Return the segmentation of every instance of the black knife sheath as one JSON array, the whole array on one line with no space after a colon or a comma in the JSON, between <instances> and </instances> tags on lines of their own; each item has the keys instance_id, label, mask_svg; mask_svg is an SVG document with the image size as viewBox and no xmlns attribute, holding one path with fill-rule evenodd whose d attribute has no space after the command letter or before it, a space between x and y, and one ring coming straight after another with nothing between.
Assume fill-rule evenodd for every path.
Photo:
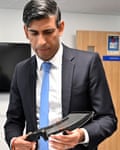
<instances>
[{"instance_id":1,"label":"black knife sheath","mask_svg":"<svg viewBox=\"0 0 120 150\"><path fill-rule=\"evenodd\" d=\"M84 126L86 124L93 118L94 114L94 112L90 111L89 112L85 112L71 113L66 116L66 117L59 121L53 124L43 128L39 129L36 131L28 133L26 140L31 141L37 141L40 137L41 136L45 139L43 140L48 140L48 137L53 134L59 133L60 132L64 132L66 130L72 130L76 128L80 128Z\"/></svg>"}]
</instances>

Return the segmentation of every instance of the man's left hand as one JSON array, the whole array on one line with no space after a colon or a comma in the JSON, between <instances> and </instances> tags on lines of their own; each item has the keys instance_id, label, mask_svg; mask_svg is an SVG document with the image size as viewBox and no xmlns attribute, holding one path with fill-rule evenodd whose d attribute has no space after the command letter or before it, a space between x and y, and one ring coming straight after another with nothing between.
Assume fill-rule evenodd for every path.
<instances>
[{"instance_id":1,"label":"man's left hand","mask_svg":"<svg viewBox=\"0 0 120 150\"><path fill-rule=\"evenodd\" d=\"M82 130L79 128L76 129L71 131L68 131L67 129L66 134L67 135L61 134L51 135L49 139L49 143L51 147L55 150L65 150L73 148L78 144L83 141L84 141L84 137L85 137L83 130Z\"/></svg>"}]
</instances>

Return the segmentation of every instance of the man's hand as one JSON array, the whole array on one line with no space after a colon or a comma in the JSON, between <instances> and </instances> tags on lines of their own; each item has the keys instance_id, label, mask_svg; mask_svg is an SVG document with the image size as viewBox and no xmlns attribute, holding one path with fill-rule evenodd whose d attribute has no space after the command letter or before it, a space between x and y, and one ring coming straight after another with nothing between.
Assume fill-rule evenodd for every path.
<instances>
[{"instance_id":1,"label":"man's hand","mask_svg":"<svg viewBox=\"0 0 120 150\"><path fill-rule=\"evenodd\" d=\"M84 141L84 135L85 137L83 130L82 130L78 128L72 131L66 131L67 135L60 134L52 135L50 136L49 141L51 147L56 150L66 150L74 147L81 142Z\"/></svg>"},{"instance_id":2,"label":"man's hand","mask_svg":"<svg viewBox=\"0 0 120 150\"><path fill-rule=\"evenodd\" d=\"M36 146L36 142L30 142L25 140L27 135L23 135L25 136L21 136L19 137L13 138L11 142L12 142L11 145L12 150L35 150Z\"/></svg>"}]
</instances>

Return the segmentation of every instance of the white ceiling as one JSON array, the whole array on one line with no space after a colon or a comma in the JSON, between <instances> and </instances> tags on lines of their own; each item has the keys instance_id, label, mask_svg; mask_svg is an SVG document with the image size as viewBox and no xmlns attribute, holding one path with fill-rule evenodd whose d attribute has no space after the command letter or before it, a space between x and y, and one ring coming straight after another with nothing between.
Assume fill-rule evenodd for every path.
<instances>
[{"instance_id":1,"label":"white ceiling","mask_svg":"<svg viewBox=\"0 0 120 150\"><path fill-rule=\"evenodd\" d=\"M112 15L119 15L120 17L120 0L56 0L58 3L62 11L66 12L79 13L95 14ZM0 0L0 9L23 9L24 4L28 1L30 0Z\"/></svg>"}]
</instances>

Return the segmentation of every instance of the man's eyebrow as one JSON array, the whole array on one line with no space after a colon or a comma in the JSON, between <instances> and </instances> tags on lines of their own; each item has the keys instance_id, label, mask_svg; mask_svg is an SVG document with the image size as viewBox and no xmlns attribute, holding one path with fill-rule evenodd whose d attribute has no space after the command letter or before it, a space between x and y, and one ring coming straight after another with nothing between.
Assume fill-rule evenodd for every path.
<instances>
[{"instance_id":1,"label":"man's eyebrow","mask_svg":"<svg viewBox=\"0 0 120 150\"><path fill-rule=\"evenodd\" d=\"M36 30L29 28L28 27L28 31L33 32L38 32Z\"/></svg>"}]
</instances>

